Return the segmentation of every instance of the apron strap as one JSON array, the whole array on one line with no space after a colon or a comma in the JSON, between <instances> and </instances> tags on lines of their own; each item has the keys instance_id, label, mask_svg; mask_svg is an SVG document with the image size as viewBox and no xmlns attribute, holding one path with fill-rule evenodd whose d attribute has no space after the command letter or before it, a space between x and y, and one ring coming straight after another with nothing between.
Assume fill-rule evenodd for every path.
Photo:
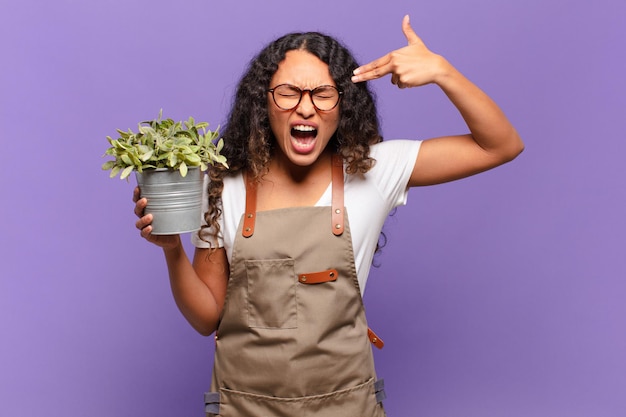
<instances>
[{"instance_id":1,"label":"apron strap","mask_svg":"<svg viewBox=\"0 0 626 417\"><path fill-rule=\"evenodd\" d=\"M382 401L386 399L386 394L384 388L384 379L378 379L380 380L375 381L374 386L375 394L377 403L381 403Z\"/></svg>"},{"instance_id":2,"label":"apron strap","mask_svg":"<svg viewBox=\"0 0 626 417\"><path fill-rule=\"evenodd\" d=\"M340 237L344 230L344 183L343 162L342 157L338 154L333 154L332 159L332 212L331 219L332 221L331 225L333 234Z\"/></svg>"},{"instance_id":3,"label":"apron strap","mask_svg":"<svg viewBox=\"0 0 626 417\"><path fill-rule=\"evenodd\" d=\"M253 180L246 174L246 206L244 215L242 235L247 238L252 236L254 232L256 214L257 196L257 192L256 185Z\"/></svg>"},{"instance_id":4,"label":"apron strap","mask_svg":"<svg viewBox=\"0 0 626 417\"><path fill-rule=\"evenodd\" d=\"M332 193L331 216L331 227L334 235L339 236L344 232L344 183L343 162L342 157L338 154L333 154L332 159ZM253 236L255 225L257 198L257 189L253 179L246 175L246 205L243 222L242 236L247 238Z\"/></svg>"},{"instance_id":5,"label":"apron strap","mask_svg":"<svg viewBox=\"0 0 626 417\"><path fill-rule=\"evenodd\" d=\"M220 402L220 392L204 392L205 413L217 415L219 414Z\"/></svg>"}]
</instances>

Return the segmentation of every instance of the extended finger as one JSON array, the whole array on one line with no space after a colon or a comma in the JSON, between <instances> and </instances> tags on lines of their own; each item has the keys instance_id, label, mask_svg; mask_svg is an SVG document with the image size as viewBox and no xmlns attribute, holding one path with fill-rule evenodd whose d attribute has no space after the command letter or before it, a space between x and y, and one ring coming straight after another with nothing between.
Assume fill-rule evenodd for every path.
<instances>
[{"instance_id":1,"label":"extended finger","mask_svg":"<svg viewBox=\"0 0 626 417\"><path fill-rule=\"evenodd\" d=\"M380 58L362 66L354 70L352 80L354 82L360 82L380 78L385 75L391 72L390 70L391 54L388 54Z\"/></svg>"}]
</instances>

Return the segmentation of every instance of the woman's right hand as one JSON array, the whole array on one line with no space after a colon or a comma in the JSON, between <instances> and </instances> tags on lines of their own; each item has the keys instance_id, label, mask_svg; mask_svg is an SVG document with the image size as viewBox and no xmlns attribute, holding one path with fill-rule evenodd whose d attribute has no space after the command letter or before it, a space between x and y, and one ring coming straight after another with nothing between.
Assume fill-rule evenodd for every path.
<instances>
[{"instance_id":1,"label":"woman's right hand","mask_svg":"<svg viewBox=\"0 0 626 417\"><path fill-rule=\"evenodd\" d=\"M133 200L135 204L134 212L139 219L135 224L136 228L140 231L141 236L148 241L164 249L171 249L176 247L181 244L180 237L179 235L152 235L152 222L153 218L152 214L145 214L144 212L147 205L147 199L140 196L140 190L138 186L133 190Z\"/></svg>"}]
</instances>

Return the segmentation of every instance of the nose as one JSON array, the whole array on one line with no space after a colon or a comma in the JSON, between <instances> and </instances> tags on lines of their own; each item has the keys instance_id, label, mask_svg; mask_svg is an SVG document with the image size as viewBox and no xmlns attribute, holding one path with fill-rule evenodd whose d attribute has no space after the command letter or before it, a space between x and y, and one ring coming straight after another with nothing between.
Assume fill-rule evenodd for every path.
<instances>
[{"instance_id":1,"label":"nose","mask_svg":"<svg viewBox=\"0 0 626 417\"><path fill-rule=\"evenodd\" d=\"M296 109L297 112L303 117L309 117L315 114L316 110L311 97L310 93L307 91L303 92L301 100Z\"/></svg>"}]
</instances>

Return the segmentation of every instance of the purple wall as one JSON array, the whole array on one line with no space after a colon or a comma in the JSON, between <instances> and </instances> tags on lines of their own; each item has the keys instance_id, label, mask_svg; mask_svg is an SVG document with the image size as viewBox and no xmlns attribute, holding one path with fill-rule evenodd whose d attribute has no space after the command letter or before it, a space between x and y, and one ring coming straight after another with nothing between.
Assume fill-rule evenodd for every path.
<instances>
[{"instance_id":1,"label":"purple wall","mask_svg":"<svg viewBox=\"0 0 626 417\"><path fill-rule=\"evenodd\" d=\"M376 354L378 373L386 379L388 416L624 417L626 410L626 327L625 195L626 69L626 3L620 0L578 1L536 0L512 2L443 0L426 2L352 0L215 2L203 1L3 1L0 7L0 118L2 151L0 223L2 240L0 279L0 416L200 416L202 395L210 380L212 338L201 338L186 324L173 303L160 250L143 242L134 228L131 198L132 183L109 179L100 169L107 136L159 113L179 120L190 115L217 125L225 120L232 92L244 66L254 53L275 36L294 30L323 30L344 40L363 63L405 44L399 25L405 12L430 48L444 55L500 103L524 138L528 149L513 164L460 182L410 191L410 206L399 209L386 228L389 242L371 275L366 298L370 323L388 345ZM385 79L375 83L386 138L422 138L464 131L461 120L436 87L399 92Z\"/></svg>"}]
</instances>

